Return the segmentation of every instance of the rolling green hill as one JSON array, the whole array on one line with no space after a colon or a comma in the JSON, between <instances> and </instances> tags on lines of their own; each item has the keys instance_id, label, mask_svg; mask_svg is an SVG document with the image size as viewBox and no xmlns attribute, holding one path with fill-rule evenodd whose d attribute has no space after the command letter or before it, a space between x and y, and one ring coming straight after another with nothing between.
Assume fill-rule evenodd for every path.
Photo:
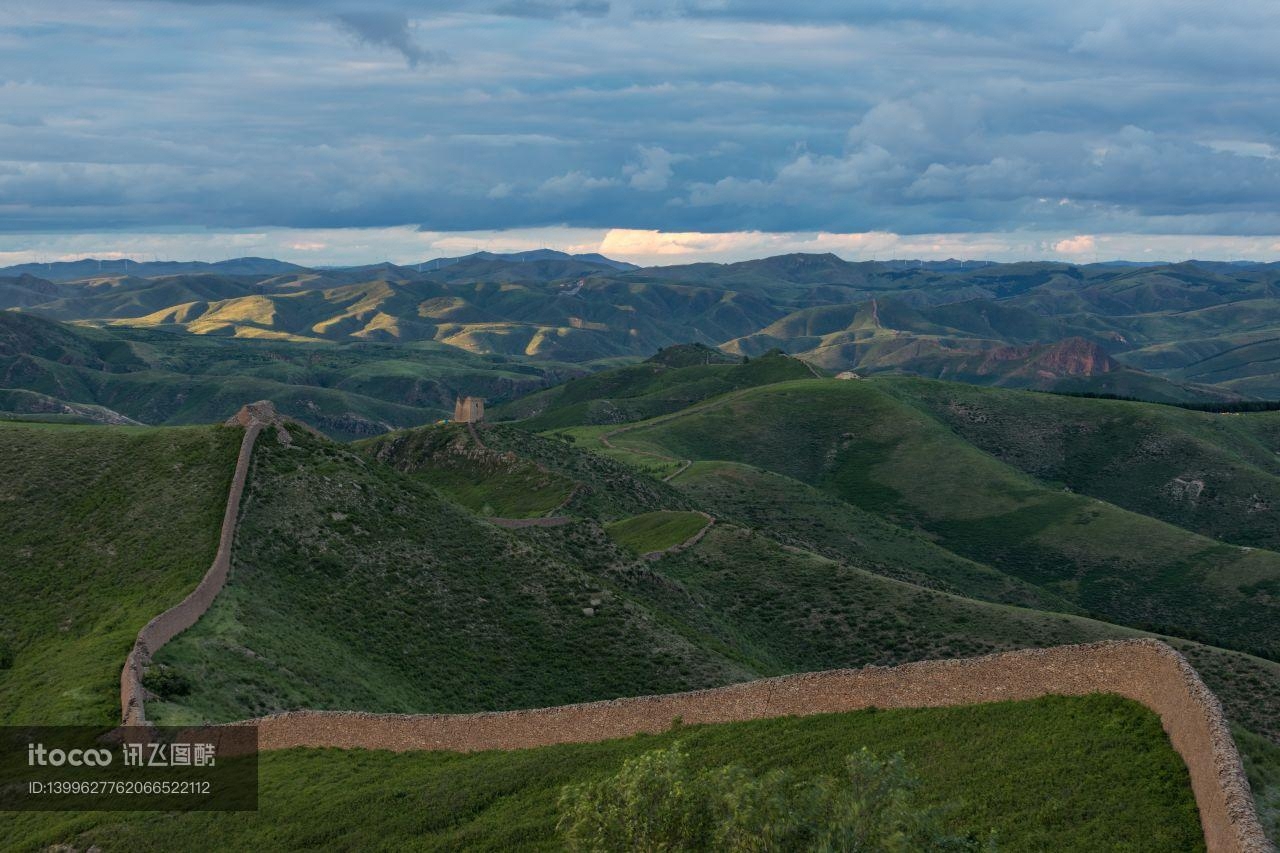
<instances>
[{"instance_id":1,"label":"rolling green hill","mask_svg":"<svg viewBox=\"0 0 1280 853\"><path fill-rule=\"evenodd\" d=\"M1000 572L948 554L905 530L895 542L890 524L856 531L866 543L856 552L829 557L777 543L771 536L722 520L694 548L650 563L615 546L595 518L624 518L652 510L692 508L715 490L687 488L680 480L707 480L699 465L675 482L686 494L654 481L627 506L619 495L645 483L645 477L621 477L619 465L557 442L499 426L484 431L509 448L534 447L543 467L579 482L580 491L602 497L567 510L584 519L562 527L503 532L445 500L427 484L430 459L389 436L351 450L303 435L287 450L265 436L257 455L230 584L203 620L156 656L188 691L147 707L158 720L229 719L299 706L407 711L445 711L528 706L713 685L749 677L810 669L907 661L1132 635L1133 631L1088 619L982 601L886 577L874 571L917 571L933 584L1053 607L1056 598ZM1280 733L1280 666L1234 653L1183 643L1240 721L1259 731ZM927 554L919 567L907 565L909 555ZM402 460L417 460L409 470L396 470Z\"/></svg>"},{"instance_id":2,"label":"rolling green hill","mask_svg":"<svg viewBox=\"0 0 1280 853\"><path fill-rule=\"evenodd\" d=\"M959 384L896 379L877 382L876 387L917 407L949 426L967 442L1036 477L1234 544L1280 550L1280 531L1273 516L1280 503L1280 412L1225 414L1189 411L1169 406L979 389Z\"/></svg>"},{"instance_id":3,"label":"rolling green hill","mask_svg":"<svg viewBox=\"0 0 1280 853\"><path fill-rule=\"evenodd\" d=\"M479 515L510 518L527 518L547 515L568 502L575 494L577 483L563 475L515 454L488 449L464 424L446 423L434 427L392 433L370 441L364 446L368 453L402 471L411 472Z\"/></svg>"},{"instance_id":4,"label":"rolling green hill","mask_svg":"<svg viewBox=\"0 0 1280 853\"><path fill-rule=\"evenodd\" d=\"M259 443L233 568L225 591L198 624L160 652L156 659L190 683L190 693L147 707L156 720L232 719L285 708L304 707L397 711L456 711L549 705L609 696L672 691L745 678L750 672L725 656L695 647L616 591L595 565L581 556L575 562L480 520L440 496L416 474L405 474L334 444L299 434L287 449L265 432Z\"/></svg>"},{"instance_id":5,"label":"rolling green hill","mask_svg":"<svg viewBox=\"0 0 1280 853\"><path fill-rule=\"evenodd\" d=\"M473 432L455 423L399 432L355 443L355 449L401 471L413 474L482 515L525 517L555 512L586 518L615 519L662 509L688 509L691 502L678 491L623 464L577 448L572 443L527 432L509 425L484 423ZM486 502L492 511L482 511Z\"/></svg>"},{"instance_id":6,"label":"rolling green hill","mask_svg":"<svg viewBox=\"0 0 1280 853\"><path fill-rule=\"evenodd\" d=\"M671 481L673 486L716 515L761 532L780 543L800 548L895 579L990 602L1065 612L1079 612L1079 608L1061 596L944 549L918 530L892 523L820 489L788 477L743 464L727 462L695 462Z\"/></svg>"},{"instance_id":7,"label":"rolling green hill","mask_svg":"<svg viewBox=\"0 0 1280 853\"><path fill-rule=\"evenodd\" d=\"M615 435L616 446L664 452L682 458L744 462L817 486L855 505L893 521L929 531L948 550L993 567L1063 597L1099 618L1210 642L1276 658L1280 649L1270 638L1279 635L1280 613L1267 592L1280 580L1280 554L1219 543L1098 500L1047 487L964 442L945 426L868 382L791 382L742 392L688 413Z\"/></svg>"},{"instance_id":8,"label":"rolling green hill","mask_svg":"<svg viewBox=\"0 0 1280 853\"><path fill-rule=\"evenodd\" d=\"M241 431L218 427L155 429L0 423L0 593L0 722L7 724L103 724L119 720L119 674L139 629L157 614L180 601L197 583L213 560Z\"/></svg>"},{"instance_id":9,"label":"rolling green hill","mask_svg":"<svg viewBox=\"0 0 1280 853\"><path fill-rule=\"evenodd\" d=\"M1213 545L1186 531L1083 497L1055 491L982 452L925 412L930 382L843 382L809 379L734 391L614 436L617 443L702 460L664 484L563 440L490 424L477 433L451 424L397 433L347 447L294 430L292 448L264 432L255 456L229 584L200 622L158 653L148 685L159 694L147 713L162 724L233 719L297 707L426 712L512 708L702 687L786 672L911 661L1136 635L1139 631L1078 615L1085 612L1144 627L1122 607L1161 612L1165 630L1223 700L1257 769L1260 800L1274 796L1272 744L1280 742L1280 663L1189 641L1206 638L1265 653L1271 609L1264 586L1249 597L1222 579L1249 571L1266 576L1273 552ZM77 436L83 447L61 444L69 466L106 436L166 437L150 458L135 446L117 452L155 469L181 453L176 436L223 436L222 478L230 475L235 431L14 426L14 457L49 436ZM95 641L103 672L63 672L57 677L94 695L91 720L111 712L118 667L137 624ZM704 521L695 509L719 518L695 546L654 560L636 559L664 529L645 520ZM486 523L474 509L545 514L553 496L578 520L564 526L507 531ZM47 618L21 644L42 672L62 634ZM42 486L52 509L80 495L53 479ZM61 587L25 592L52 613L67 595ZM697 450L701 441L750 461L724 462ZM1027 539L1056 556L1039 564L1025 561ZM1084 581L1067 584L1044 567L1064 564ZM1172 555L1202 570L1161 573ZM1029 506L1043 524L1031 531L1016 524ZM18 665L16 684L48 684ZM185 592L207 565L207 557L172 594ZM1120 581L1126 592L1102 599L1096 591ZM1133 404L1044 397L1109 408ZM165 513L186 505L162 490ZM219 503L202 523L215 536ZM1003 399L1007 394L962 388L952 390ZM800 436L788 432L791 417L804 418ZM69 713L81 714L81 700L68 693ZM694 530L681 528L663 540L682 541ZM101 596L90 584L71 599ZM99 541L91 525L81 551ZM960 536L964 522L984 536Z\"/></svg>"},{"instance_id":10,"label":"rolling green hill","mask_svg":"<svg viewBox=\"0 0 1280 853\"><path fill-rule=\"evenodd\" d=\"M898 372L1000 386L1102 392L1170 402L1280 396L1274 349L1280 337L1280 270L1274 265L1173 264L1154 265L1031 263L987 264L884 262L848 263L832 255L796 254L730 264L701 264L639 269L598 257L533 252L508 256L484 254L411 266L384 264L336 270L310 270L253 259L227 265L144 265L101 273L66 264L43 280L37 267L17 269L0 281L0 306L58 319L260 340L311 342L434 343L479 354L580 363L646 356L658 348L693 340L743 356L780 348L833 371Z\"/></svg>"}]
</instances>

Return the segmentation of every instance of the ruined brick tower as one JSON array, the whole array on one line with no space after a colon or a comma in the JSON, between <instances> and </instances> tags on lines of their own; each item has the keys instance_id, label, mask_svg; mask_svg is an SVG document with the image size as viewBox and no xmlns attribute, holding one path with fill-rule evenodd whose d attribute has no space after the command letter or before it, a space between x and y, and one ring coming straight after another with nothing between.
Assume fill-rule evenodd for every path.
<instances>
[{"instance_id":1,"label":"ruined brick tower","mask_svg":"<svg viewBox=\"0 0 1280 853\"><path fill-rule=\"evenodd\" d=\"M478 423L484 420L484 398L467 396L456 398L453 421L464 423Z\"/></svg>"}]
</instances>

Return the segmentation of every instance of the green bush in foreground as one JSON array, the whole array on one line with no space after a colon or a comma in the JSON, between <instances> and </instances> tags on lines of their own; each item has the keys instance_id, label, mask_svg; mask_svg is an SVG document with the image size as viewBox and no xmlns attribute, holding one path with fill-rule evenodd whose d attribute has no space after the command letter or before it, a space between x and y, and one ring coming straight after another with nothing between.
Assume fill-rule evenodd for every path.
<instances>
[{"instance_id":1,"label":"green bush in foreground","mask_svg":"<svg viewBox=\"0 0 1280 853\"><path fill-rule=\"evenodd\" d=\"M679 741L666 749L651 751L627 760L614 776L562 788L558 827L571 851L680 851L709 850L736 851L864 851L869 852L994 850L994 844L949 834L942 828L939 809L919 806L914 795L919 783L909 774L901 753L881 760L864 747L845 758L846 781L825 775L807 776L782 767L757 776L739 764L696 772Z\"/></svg>"}]
</instances>

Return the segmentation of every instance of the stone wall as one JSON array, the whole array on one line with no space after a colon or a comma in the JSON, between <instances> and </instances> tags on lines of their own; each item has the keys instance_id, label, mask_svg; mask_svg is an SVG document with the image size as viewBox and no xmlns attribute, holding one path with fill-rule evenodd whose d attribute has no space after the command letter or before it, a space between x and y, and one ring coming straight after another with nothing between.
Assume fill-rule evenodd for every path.
<instances>
[{"instance_id":1,"label":"stone wall","mask_svg":"<svg viewBox=\"0 0 1280 853\"><path fill-rule=\"evenodd\" d=\"M141 682L144 670L154 653L180 633L193 625L207 610L225 583L229 570L240 501L246 482L255 440L264 426L276 419L274 408L268 403L256 403L245 407L227 423L245 428L229 492L217 550L213 563L196 588L178 604L155 617L141 629L127 658L121 674L121 701L122 721L124 725L145 725L145 692Z\"/></svg>"},{"instance_id":2,"label":"stone wall","mask_svg":"<svg viewBox=\"0 0 1280 853\"><path fill-rule=\"evenodd\" d=\"M1140 639L1011 652L970 659L914 663L891 668L872 667L785 676L703 691L597 702L533 710L455 715L405 715L310 711L291 712L231 725L257 725L260 749L307 747L462 751L527 748L566 742L587 742L667 730L677 716L690 725L853 710L864 708L935 707L1033 698L1049 694L1115 693L1142 703L1159 715L1172 743L1188 767L1209 851L1272 851L1260 825L1243 767L1218 701L1181 655L1160 641Z\"/></svg>"},{"instance_id":3,"label":"stone wall","mask_svg":"<svg viewBox=\"0 0 1280 853\"><path fill-rule=\"evenodd\" d=\"M496 526L509 529L517 529L531 527L551 527L562 526L570 523L575 519L565 516L545 516L530 518L509 518L491 517L484 519Z\"/></svg>"}]
</instances>

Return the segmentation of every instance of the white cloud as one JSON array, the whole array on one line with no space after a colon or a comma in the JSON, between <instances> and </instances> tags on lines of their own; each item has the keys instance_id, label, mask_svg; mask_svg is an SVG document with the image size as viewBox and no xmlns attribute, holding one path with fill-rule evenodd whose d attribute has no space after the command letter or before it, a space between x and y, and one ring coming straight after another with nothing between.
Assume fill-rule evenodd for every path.
<instances>
[{"instance_id":1,"label":"white cloud","mask_svg":"<svg viewBox=\"0 0 1280 853\"><path fill-rule=\"evenodd\" d=\"M1061 254L1072 255L1087 255L1095 252L1097 248L1097 239L1091 235L1076 235L1076 236L1058 241L1053 244L1053 250Z\"/></svg>"}]
</instances>

